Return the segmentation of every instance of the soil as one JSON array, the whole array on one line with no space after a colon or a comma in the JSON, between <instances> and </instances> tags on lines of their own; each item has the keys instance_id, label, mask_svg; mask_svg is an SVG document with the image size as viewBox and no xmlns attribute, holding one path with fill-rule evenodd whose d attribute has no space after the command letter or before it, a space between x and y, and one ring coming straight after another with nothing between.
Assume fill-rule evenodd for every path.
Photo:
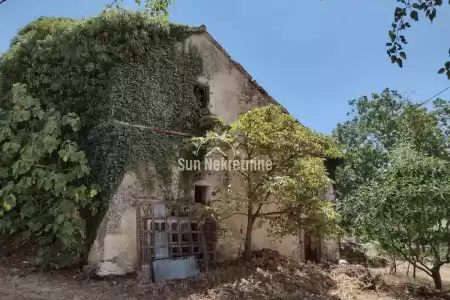
<instances>
[{"instance_id":1,"label":"soil","mask_svg":"<svg viewBox=\"0 0 450 300\"><path fill-rule=\"evenodd\" d=\"M81 300L114 299L191 300L242 300L247 299L270 300L299 300L368 299L413 299L412 294L405 294L404 287L390 285L382 279L383 275L374 276L372 271L362 266L355 265L343 266L330 265L298 264L270 250L262 250L254 253L254 258L250 261L237 260L224 263L207 273L202 273L199 277L148 284L139 284L134 275L99 280L85 277L83 273L77 270L42 271L34 268L23 256L15 255L0 259L0 300L54 300L58 299ZM379 273L385 272L380 268Z\"/></svg>"}]
</instances>

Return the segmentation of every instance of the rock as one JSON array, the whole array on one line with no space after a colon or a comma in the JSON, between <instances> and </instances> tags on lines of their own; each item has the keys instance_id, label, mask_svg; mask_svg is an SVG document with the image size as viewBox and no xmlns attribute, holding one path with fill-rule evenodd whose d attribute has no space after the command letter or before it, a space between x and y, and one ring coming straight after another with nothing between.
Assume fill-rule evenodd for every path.
<instances>
[{"instance_id":1,"label":"rock","mask_svg":"<svg viewBox=\"0 0 450 300\"><path fill-rule=\"evenodd\" d=\"M103 262L99 263L97 271L97 275L100 276L119 275L126 275L126 270L117 263L109 261L105 261L107 262Z\"/></svg>"},{"instance_id":2,"label":"rock","mask_svg":"<svg viewBox=\"0 0 450 300\"><path fill-rule=\"evenodd\" d=\"M341 259L338 261L339 266L340 265L349 265L349 262L345 260Z\"/></svg>"}]
</instances>

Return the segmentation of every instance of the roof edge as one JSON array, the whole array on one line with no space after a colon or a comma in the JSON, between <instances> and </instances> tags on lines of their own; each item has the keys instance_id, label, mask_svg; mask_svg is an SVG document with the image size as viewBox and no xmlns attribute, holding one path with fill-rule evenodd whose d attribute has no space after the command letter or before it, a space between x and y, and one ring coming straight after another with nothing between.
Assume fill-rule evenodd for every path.
<instances>
[{"instance_id":1,"label":"roof edge","mask_svg":"<svg viewBox=\"0 0 450 300\"><path fill-rule=\"evenodd\" d=\"M246 76L250 83L254 85L257 90L271 102L274 104L278 105L284 109L287 113L289 113L285 107L284 107L271 96L268 93L263 87L256 82L250 74L246 71L242 65L233 59L231 57L227 51L221 46L219 42L217 42L207 30L205 25L200 25L202 26L197 27L198 29L197 33L204 33L205 35L212 44L229 59L234 66Z\"/></svg>"}]
</instances>

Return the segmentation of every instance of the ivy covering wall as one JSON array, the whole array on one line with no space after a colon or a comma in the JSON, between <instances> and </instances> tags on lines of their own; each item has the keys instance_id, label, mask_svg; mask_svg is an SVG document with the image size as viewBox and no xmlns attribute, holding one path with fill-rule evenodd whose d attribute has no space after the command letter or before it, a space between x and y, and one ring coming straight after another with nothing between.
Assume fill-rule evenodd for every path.
<instances>
[{"instance_id":1,"label":"ivy covering wall","mask_svg":"<svg viewBox=\"0 0 450 300\"><path fill-rule=\"evenodd\" d=\"M10 49L2 57L0 64L0 95L6 95L14 83L25 83L31 96L41 99L43 107L52 107L64 114L71 112L78 114L81 118L80 143L82 149L86 152L94 181L101 186L100 196L102 203L99 213L93 218L91 211L81 212L88 225L88 245L92 242L97 228L107 209L110 200L126 172L151 161L165 183L171 179L170 169L184 142L181 136L160 134L147 130L124 126L114 120L152 127L168 129L198 135L203 134L202 120L209 114L208 105L193 92L203 68L202 60L195 48L185 52L185 40L199 29L165 22L138 12L110 11L99 16L81 20L62 18L40 18L23 28L13 40Z\"/></svg>"}]
</instances>

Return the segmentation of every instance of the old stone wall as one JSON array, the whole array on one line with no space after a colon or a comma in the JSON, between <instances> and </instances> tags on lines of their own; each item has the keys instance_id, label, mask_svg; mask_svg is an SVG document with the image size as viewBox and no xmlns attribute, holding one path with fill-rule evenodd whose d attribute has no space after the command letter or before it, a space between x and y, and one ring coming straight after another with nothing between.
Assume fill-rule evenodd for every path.
<instances>
[{"instance_id":1,"label":"old stone wall","mask_svg":"<svg viewBox=\"0 0 450 300\"><path fill-rule=\"evenodd\" d=\"M161 201L165 200L161 187L163 183L158 181L152 162L143 162L143 168L127 172L111 201L108 211L97 233L97 237L90 251L89 260L91 264L101 264L107 260L108 264L103 264L104 269L112 265L126 272L136 271L137 252L136 237L136 209L138 201ZM242 114L254 108L270 104L275 102L263 89L254 82L246 71L240 65L233 61L218 43L205 31L191 36L186 42L184 51L199 51L204 63L203 77L198 80L209 85L209 108L211 113L221 118L228 123L235 121ZM299 258L302 254L300 250L298 236L288 236L279 241L274 240L267 235L268 223L260 220L255 223L252 245L254 249L270 248L288 256ZM227 229L228 235L221 237L218 243L219 259L233 258L243 249L243 239L246 228L246 219L242 216L233 216L219 225ZM225 176L223 172L204 173L195 184L207 186L210 193L226 184ZM177 187L178 174L175 170L172 185L173 195L178 195ZM232 185L238 192L242 186L238 179L231 177ZM152 189L148 189L148 181L144 178L153 178ZM103 270L103 274L107 274L109 270Z\"/></svg>"}]
</instances>

